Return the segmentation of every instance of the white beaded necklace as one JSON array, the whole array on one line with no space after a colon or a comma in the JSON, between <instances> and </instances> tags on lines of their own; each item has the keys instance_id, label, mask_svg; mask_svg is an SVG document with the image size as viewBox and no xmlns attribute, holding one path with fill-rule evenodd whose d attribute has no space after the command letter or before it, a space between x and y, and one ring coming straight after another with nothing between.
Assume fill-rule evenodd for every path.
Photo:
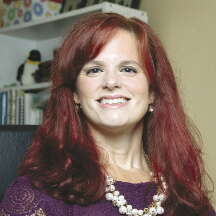
<instances>
[{"instance_id":1,"label":"white beaded necklace","mask_svg":"<svg viewBox=\"0 0 216 216\"><path fill-rule=\"evenodd\" d=\"M161 205L161 204L165 199L165 193L163 192L159 192L155 195L153 197L153 201L149 207L142 210L138 210L138 209L132 207L132 205L129 205L123 195L120 195L120 192L117 190L116 189L114 185L115 181L114 180L111 176L107 176L106 182L107 184L105 196L106 200L112 201L113 205L119 209L119 213L122 214L132 216L155 216L159 214L163 214L164 213L164 209ZM162 182L163 190L164 192L167 188L165 181L161 178Z\"/></svg>"}]
</instances>

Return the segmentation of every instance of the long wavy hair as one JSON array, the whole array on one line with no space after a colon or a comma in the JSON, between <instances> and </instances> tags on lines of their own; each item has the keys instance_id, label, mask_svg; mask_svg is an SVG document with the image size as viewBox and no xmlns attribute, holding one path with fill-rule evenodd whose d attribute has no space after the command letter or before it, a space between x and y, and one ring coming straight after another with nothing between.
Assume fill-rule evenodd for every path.
<instances>
[{"instance_id":1,"label":"long wavy hair","mask_svg":"<svg viewBox=\"0 0 216 216\"><path fill-rule=\"evenodd\" d=\"M126 18L120 15L112 13L98 13L88 16L75 23L59 49L52 65L52 85L51 94L42 124L38 129L32 145L28 151L21 165L20 174L28 176L35 187L47 193L51 196L69 203L76 203L82 205L87 205L100 199L104 196L105 186L105 179L104 168L100 162L100 156L94 140L87 126L84 115L77 110L72 93L76 90L76 81L80 71L85 64L96 57L119 29L123 29L134 34L137 40L137 48L150 85L150 90L154 92L154 111L152 115L147 114L143 120L145 127L143 142L144 148L148 155L153 170L160 184L160 174L165 177L168 187L168 197L165 202L166 210L166 215L207 215L211 206L202 178L205 173L200 150L190 124L184 111L178 91L173 71L162 44L149 25L136 18Z\"/></svg>"}]
</instances>

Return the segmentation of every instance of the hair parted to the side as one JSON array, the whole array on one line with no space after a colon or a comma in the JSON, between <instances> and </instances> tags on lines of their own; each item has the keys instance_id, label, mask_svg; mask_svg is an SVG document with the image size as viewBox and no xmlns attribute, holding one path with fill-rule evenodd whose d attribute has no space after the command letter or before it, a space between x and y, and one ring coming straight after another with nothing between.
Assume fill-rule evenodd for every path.
<instances>
[{"instance_id":1,"label":"hair parted to the side","mask_svg":"<svg viewBox=\"0 0 216 216\"><path fill-rule=\"evenodd\" d=\"M80 20L75 24L59 49L52 67L52 91L42 125L39 128L32 145L25 157L21 166L20 175L28 175L35 187L46 192L52 196L70 203L87 204L94 202L103 197L105 189L104 167L100 163L100 159L98 150L85 121L85 117L76 110L73 93L76 89L76 79L84 64L95 58L118 30L123 29L134 34L137 39L138 51L150 85L150 90L154 92L154 113L144 119L146 131L145 132L144 147L147 151L153 170L158 178L162 174L165 178L168 185L168 197L165 203L166 209L166 215L206 215L211 207L202 179L205 172L200 150L192 133L182 106L172 68L165 52L158 38L149 26L136 18L128 18L112 13L97 13L86 17Z\"/></svg>"}]
</instances>

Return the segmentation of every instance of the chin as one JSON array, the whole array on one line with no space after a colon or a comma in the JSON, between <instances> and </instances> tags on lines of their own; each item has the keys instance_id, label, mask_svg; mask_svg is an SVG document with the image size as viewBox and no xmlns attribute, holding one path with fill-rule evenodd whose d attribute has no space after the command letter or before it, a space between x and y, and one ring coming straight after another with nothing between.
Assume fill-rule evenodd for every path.
<instances>
[{"instance_id":1,"label":"chin","mask_svg":"<svg viewBox=\"0 0 216 216\"><path fill-rule=\"evenodd\" d=\"M124 125L102 125L102 127L101 127L104 132L106 131L107 132L111 134L122 134L122 133L127 131L128 130L128 126Z\"/></svg>"},{"instance_id":2,"label":"chin","mask_svg":"<svg viewBox=\"0 0 216 216\"><path fill-rule=\"evenodd\" d=\"M114 121L110 120L109 122L101 122L101 125L103 129L107 129L115 132L124 131L134 126L135 125L136 125L135 123L131 123L123 121L121 122Z\"/></svg>"},{"instance_id":3,"label":"chin","mask_svg":"<svg viewBox=\"0 0 216 216\"><path fill-rule=\"evenodd\" d=\"M107 119L102 119L101 122L101 124L106 125L112 127L121 127L125 125L129 124L128 119L124 118L118 119L120 118L111 118L111 117Z\"/></svg>"}]
</instances>

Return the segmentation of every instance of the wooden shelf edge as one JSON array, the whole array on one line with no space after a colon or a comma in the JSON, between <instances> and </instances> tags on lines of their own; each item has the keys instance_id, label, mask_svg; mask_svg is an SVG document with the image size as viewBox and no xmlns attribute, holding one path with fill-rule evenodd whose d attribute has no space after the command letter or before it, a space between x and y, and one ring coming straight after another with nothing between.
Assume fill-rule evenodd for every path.
<instances>
[{"instance_id":1,"label":"wooden shelf edge","mask_svg":"<svg viewBox=\"0 0 216 216\"><path fill-rule=\"evenodd\" d=\"M32 90L43 89L48 88L52 85L51 84L50 82L42 82L44 83L39 83L31 85L19 86L12 87L0 88L0 92L12 90Z\"/></svg>"}]
</instances>

